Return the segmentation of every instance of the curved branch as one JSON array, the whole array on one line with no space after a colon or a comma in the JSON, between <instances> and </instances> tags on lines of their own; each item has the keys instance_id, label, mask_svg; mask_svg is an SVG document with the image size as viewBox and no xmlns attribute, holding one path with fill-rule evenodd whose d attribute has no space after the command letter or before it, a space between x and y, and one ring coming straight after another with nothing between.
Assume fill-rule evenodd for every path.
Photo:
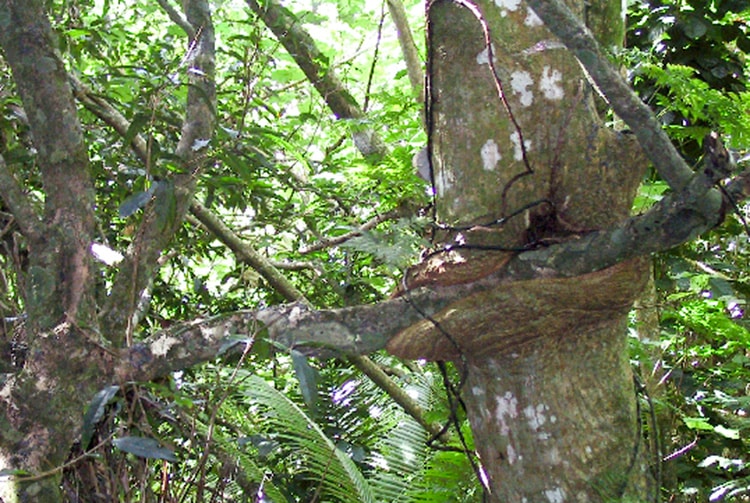
<instances>
[{"instance_id":1,"label":"curved branch","mask_svg":"<svg viewBox=\"0 0 750 503\"><path fill-rule=\"evenodd\" d=\"M568 8L562 0L528 0L529 5L544 22L547 28L562 41L571 52L575 55L610 103L617 114L631 129L649 158L662 178L676 191L683 189L692 177L692 171L677 151L652 112L638 97L616 68L609 61L603 50L589 31Z\"/></svg>"},{"instance_id":2,"label":"curved branch","mask_svg":"<svg viewBox=\"0 0 750 503\"><path fill-rule=\"evenodd\" d=\"M515 278L531 278L545 271L547 275L570 277L604 269L629 259L667 250L688 241L718 225L722 221L724 202L720 190L712 188L713 180L698 172L682 191L667 195L645 214L628 219L613 228L592 232L571 241L517 255L509 264L509 272ZM741 183L735 183L737 196L742 194Z\"/></svg>"}]
</instances>

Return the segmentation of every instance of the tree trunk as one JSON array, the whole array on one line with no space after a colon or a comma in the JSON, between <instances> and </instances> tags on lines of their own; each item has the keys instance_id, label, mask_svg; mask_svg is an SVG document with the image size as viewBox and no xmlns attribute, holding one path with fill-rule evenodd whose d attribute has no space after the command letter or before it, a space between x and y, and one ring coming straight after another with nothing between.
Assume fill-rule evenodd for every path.
<instances>
[{"instance_id":1,"label":"tree trunk","mask_svg":"<svg viewBox=\"0 0 750 503\"><path fill-rule=\"evenodd\" d=\"M470 364L464 396L479 455L491 483L492 501L511 503L529 501L567 502L614 501L653 501L656 491L644 462L647 446L642 440L635 400L636 395L625 344L625 315L604 323L565 334L543 334L522 353L481 359Z\"/></svg>"},{"instance_id":2,"label":"tree trunk","mask_svg":"<svg viewBox=\"0 0 750 503\"><path fill-rule=\"evenodd\" d=\"M628 216L644 164L626 139L603 126L596 111L595 94L580 66L524 3L487 1L467 2L436 0L428 4L428 128L437 218L445 230L436 243L445 252L436 254L414 274L420 283L447 284L476 280L505 267L510 253L574 239L590 230L605 228ZM646 467L634 384L627 355L626 326L628 312L643 285L644 263L639 260L587 275L566 279L550 279L544 269L536 271L537 279L500 285L496 292L469 297L432 316L432 321L407 330L389 348L422 348L433 357L453 360L468 375L462 390L482 465L489 480L491 502L652 501L657 491ZM588 12L583 1L568 1L570 9L599 29L608 49L622 40L621 2L609 1Z\"/></svg>"}]
</instances>

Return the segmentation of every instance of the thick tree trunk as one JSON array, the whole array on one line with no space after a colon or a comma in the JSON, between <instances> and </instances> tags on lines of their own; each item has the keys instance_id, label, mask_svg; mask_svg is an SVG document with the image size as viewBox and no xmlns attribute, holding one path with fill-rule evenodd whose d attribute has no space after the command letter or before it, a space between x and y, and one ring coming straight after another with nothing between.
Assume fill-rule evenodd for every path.
<instances>
[{"instance_id":1,"label":"thick tree trunk","mask_svg":"<svg viewBox=\"0 0 750 503\"><path fill-rule=\"evenodd\" d=\"M636 407L635 390L626 350L625 315L566 334L543 334L525 351L471 362L464 394L478 452L491 483L492 501L508 503L534 502L653 501L656 490L644 461L647 448L642 439Z\"/></svg>"},{"instance_id":2,"label":"thick tree trunk","mask_svg":"<svg viewBox=\"0 0 750 503\"><path fill-rule=\"evenodd\" d=\"M434 255L415 275L423 283L446 284L474 281L506 266L508 251L544 247L610 226L627 217L644 166L626 140L602 126L594 104L595 94L578 63L524 2L434 0L428 3L428 127L437 217L445 231L437 240L451 251ZM495 502L551 502L652 501L656 491L646 465L633 380L627 357L626 326L628 312L643 285L643 261L634 261L588 275L563 280L542 267L535 271L538 279L501 285L495 291L461 300L401 334L389 347L417 349L420 355L453 360L468 373L462 389L477 448ZM623 33L619 1L602 2L591 12L581 0L566 1L573 13L597 26L608 48L617 45Z\"/></svg>"}]
</instances>

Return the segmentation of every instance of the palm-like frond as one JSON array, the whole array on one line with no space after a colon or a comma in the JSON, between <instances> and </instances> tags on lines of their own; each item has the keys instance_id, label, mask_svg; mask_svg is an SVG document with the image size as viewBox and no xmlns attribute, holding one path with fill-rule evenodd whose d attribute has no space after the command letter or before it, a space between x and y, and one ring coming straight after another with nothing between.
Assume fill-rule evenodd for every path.
<instances>
[{"instance_id":1,"label":"palm-like frond","mask_svg":"<svg viewBox=\"0 0 750 503\"><path fill-rule=\"evenodd\" d=\"M290 456L294 457L303 476L315 484L320 490L319 501L363 502L367 503L376 501L368 484L356 464L329 439L317 423L313 420L297 405L258 376L249 376L244 383L247 387L244 393L257 404L263 417L265 427L274 434L274 438L286 447Z\"/></svg>"},{"instance_id":2,"label":"palm-like frond","mask_svg":"<svg viewBox=\"0 0 750 503\"><path fill-rule=\"evenodd\" d=\"M221 451L235 462L238 469L242 472L238 477L238 483L245 491L244 497L252 496L257 497L260 493L268 500L275 503L288 501L268 476L268 470L258 465L253 455L249 453L247 449L240 444L240 440L221 428L215 428L212 433L213 440ZM227 400L222 404L220 416L229 421L236 430L250 433L257 429L256 425L248 424L246 411L241 411L233 400ZM208 426L196 419L195 426L202 435L207 436ZM244 480L260 487L255 494L249 495Z\"/></svg>"}]
</instances>

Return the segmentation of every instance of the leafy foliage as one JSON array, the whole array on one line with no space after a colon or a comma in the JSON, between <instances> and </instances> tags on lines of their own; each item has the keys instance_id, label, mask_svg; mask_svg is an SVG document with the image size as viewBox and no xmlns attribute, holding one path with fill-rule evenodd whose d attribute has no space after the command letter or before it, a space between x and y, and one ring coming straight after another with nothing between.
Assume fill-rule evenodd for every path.
<instances>
[{"instance_id":1,"label":"leafy foliage","mask_svg":"<svg viewBox=\"0 0 750 503\"><path fill-rule=\"evenodd\" d=\"M698 240L659 257L655 262L656 304L649 307L660 317L660 325L649 329L655 337L646 336L643 327L635 329L642 337L633 343L633 356L639 361L652 394L651 406L661 431L662 481L665 497L672 501L739 501L749 492L750 446L748 442L747 396L750 377L747 349L750 342L746 314L749 291L747 287L748 256L747 239L741 220L748 217L746 206L726 215L729 222ZM747 54L750 42L747 22L750 4L744 1L722 0L710 1L635 1L630 5L628 41L631 46L625 57L636 89L655 108L675 143L698 164L701 154L701 139L710 130L720 131L741 157L749 146ZM642 186L636 211L640 211L663 192L662 182L650 180Z\"/></svg>"},{"instance_id":2,"label":"leafy foliage","mask_svg":"<svg viewBox=\"0 0 750 503\"><path fill-rule=\"evenodd\" d=\"M234 1L215 2L219 56L217 143L207 146L211 162L198 181L198 200L218 214L254 248L273 261L314 305L339 306L381 299L391 292L401 271L416 256L424 235L418 209L427 204L424 185L412 173L411 156L425 144L418 107L409 88L391 25L377 38L381 9L361 0L294 3L298 22L316 36L326 67L335 70L357 100L369 105L365 126L374 128L394 150L376 164L363 161L349 139L351 125L335 119L289 55L253 14ZM123 501L479 501L481 492L464 452L451 442L438 451L425 445L429 435L385 394L343 362L312 362L256 339L244 357L195 369L149 385L109 387L91 401L78 448L66 473L65 489L80 501L107 498ZM653 406L663 435L664 491L674 502L746 498L750 488L749 420L750 334L746 315L750 286L747 238L737 216L729 215L729 224L691 244L657 258L655 266L659 318L658 338L633 340L633 356L654 384ZM142 0L60 0L49 3L61 50L72 73L130 121L124 136L112 131L90 110L80 107L97 193L99 240L116 251L129 248L144 204L161 197L161 218L168 219L174 210L168 184L187 86L180 77L188 50L181 30L155 2ZM710 128L722 131L741 152L750 145L750 94L747 90L750 6L743 0L636 0L630 4L629 51L621 56L638 91L657 111L676 143L697 162L700 155L699 141ZM151 302L136 339L181 320L284 300L245 264L238 263L211 234L193 220L180 230L151 289ZM38 206L43 203L28 126L6 67L0 73L0 152ZM12 335L24 329L17 316L24 311L25 244L1 208L3 352L23 356ZM434 367L407 365L383 355L379 361L438 423L449 415ZM646 180L635 209L642 212L666 191L663 182ZM399 217L385 219L338 246L315 246L359 229L369 221L392 212ZM98 272L102 296L112 289L112 272L104 265ZM140 135L148 145L148 156L141 160L128 145ZM421 2L408 4L417 31Z\"/></svg>"}]
</instances>

